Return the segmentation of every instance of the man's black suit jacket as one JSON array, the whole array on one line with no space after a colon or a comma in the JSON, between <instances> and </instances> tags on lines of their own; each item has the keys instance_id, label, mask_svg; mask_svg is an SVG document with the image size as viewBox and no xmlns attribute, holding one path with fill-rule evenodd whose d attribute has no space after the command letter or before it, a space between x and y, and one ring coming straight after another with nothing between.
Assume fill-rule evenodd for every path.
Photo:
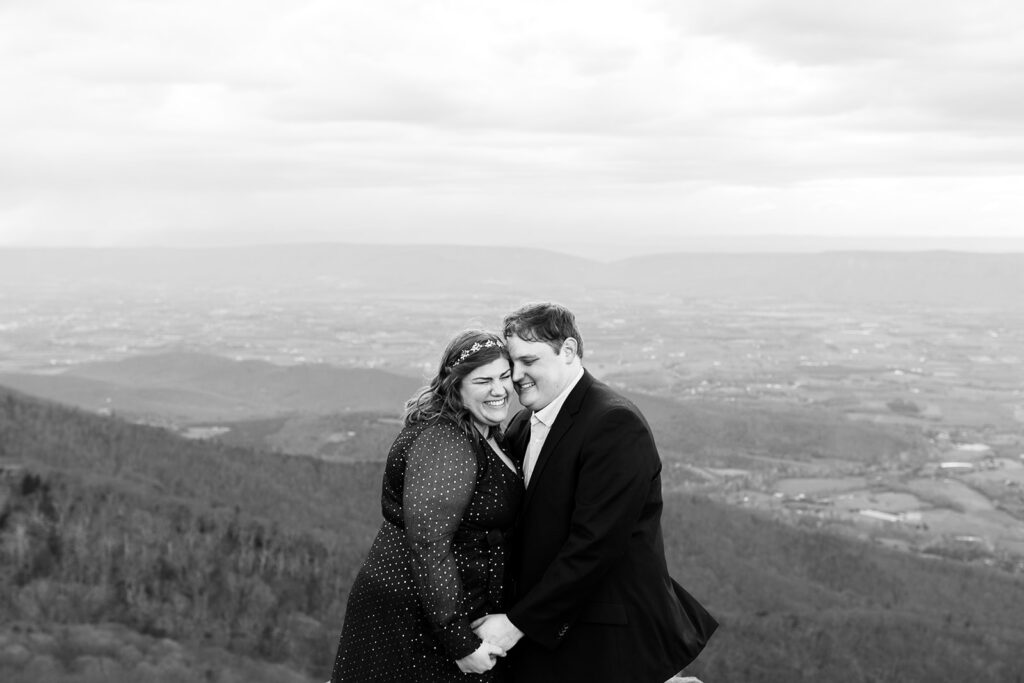
<instances>
[{"instance_id":1,"label":"man's black suit jacket","mask_svg":"<svg viewBox=\"0 0 1024 683\"><path fill-rule=\"evenodd\" d=\"M509 653L513 679L518 682L613 682L662 683L689 663L695 655L692 628L678 596L679 587L667 572L661 527L661 464L650 428L639 410L628 400L585 372L560 409L536 462L526 493L517 532L511 569L516 581L509 619L527 635ZM515 455L522 458L529 438L531 410L523 410L514 417L506 433ZM713 632L716 623L705 611L703 627Z\"/></svg>"}]
</instances>

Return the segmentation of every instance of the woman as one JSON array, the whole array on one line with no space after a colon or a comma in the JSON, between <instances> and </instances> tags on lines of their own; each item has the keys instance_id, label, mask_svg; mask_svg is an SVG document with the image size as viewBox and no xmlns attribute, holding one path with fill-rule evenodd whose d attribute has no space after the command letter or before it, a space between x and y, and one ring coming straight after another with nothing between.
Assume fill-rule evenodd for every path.
<instances>
[{"instance_id":1,"label":"woman","mask_svg":"<svg viewBox=\"0 0 1024 683\"><path fill-rule=\"evenodd\" d=\"M509 355L500 336L472 329L456 336L447 346L435 378L406 404L404 427L391 448L385 468L382 497L383 522L350 594L331 682L465 681L467 673L483 674L468 680L501 681L501 666L494 668L503 650L479 639L469 627L474 618L505 610L503 579L506 552L505 536L514 522L524 492L520 471L504 451L498 427L507 417L512 388Z\"/></svg>"}]
</instances>

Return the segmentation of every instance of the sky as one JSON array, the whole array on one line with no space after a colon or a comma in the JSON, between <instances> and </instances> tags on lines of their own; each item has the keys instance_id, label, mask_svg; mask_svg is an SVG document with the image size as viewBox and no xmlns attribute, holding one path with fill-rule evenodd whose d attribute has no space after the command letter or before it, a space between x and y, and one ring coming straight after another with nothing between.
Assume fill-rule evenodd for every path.
<instances>
[{"instance_id":1,"label":"sky","mask_svg":"<svg viewBox=\"0 0 1024 683\"><path fill-rule=\"evenodd\" d=\"M455 243L590 249L621 253L707 246L739 250L813 244L917 246L944 244L965 248L1024 251L1024 4L1014 0L615 0L420 1L272 0L0 0L0 246L197 246L296 242Z\"/></svg>"}]
</instances>

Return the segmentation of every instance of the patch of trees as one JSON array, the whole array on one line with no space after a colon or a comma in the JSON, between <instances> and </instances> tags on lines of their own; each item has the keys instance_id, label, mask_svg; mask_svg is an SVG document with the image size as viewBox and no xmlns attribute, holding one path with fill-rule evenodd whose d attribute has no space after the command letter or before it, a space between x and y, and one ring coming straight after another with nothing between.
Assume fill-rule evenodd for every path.
<instances>
[{"instance_id":1,"label":"patch of trees","mask_svg":"<svg viewBox=\"0 0 1024 683\"><path fill-rule=\"evenodd\" d=\"M921 411L920 407L915 402L899 398L887 401L886 405L891 411L901 415L912 416L916 416L920 415Z\"/></svg>"}]
</instances>

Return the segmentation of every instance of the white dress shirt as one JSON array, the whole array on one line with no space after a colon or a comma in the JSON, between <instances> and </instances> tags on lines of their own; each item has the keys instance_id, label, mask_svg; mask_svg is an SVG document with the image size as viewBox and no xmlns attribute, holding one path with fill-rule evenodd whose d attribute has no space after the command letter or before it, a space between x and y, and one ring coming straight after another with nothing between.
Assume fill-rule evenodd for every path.
<instances>
[{"instance_id":1,"label":"white dress shirt","mask_svg":"<svg viewBox=\"0 0 1024 683\"><path fill-rule=\"evenodd\" d=\"M524 479L524 484L528 485L539 455L550 429L567 397L583 376L584 372L582 366L577 375L563 390L558 396L542 409L533 413L531 417L531 430L529 442L523 465Z\"/></svg>"}]
</instances>

